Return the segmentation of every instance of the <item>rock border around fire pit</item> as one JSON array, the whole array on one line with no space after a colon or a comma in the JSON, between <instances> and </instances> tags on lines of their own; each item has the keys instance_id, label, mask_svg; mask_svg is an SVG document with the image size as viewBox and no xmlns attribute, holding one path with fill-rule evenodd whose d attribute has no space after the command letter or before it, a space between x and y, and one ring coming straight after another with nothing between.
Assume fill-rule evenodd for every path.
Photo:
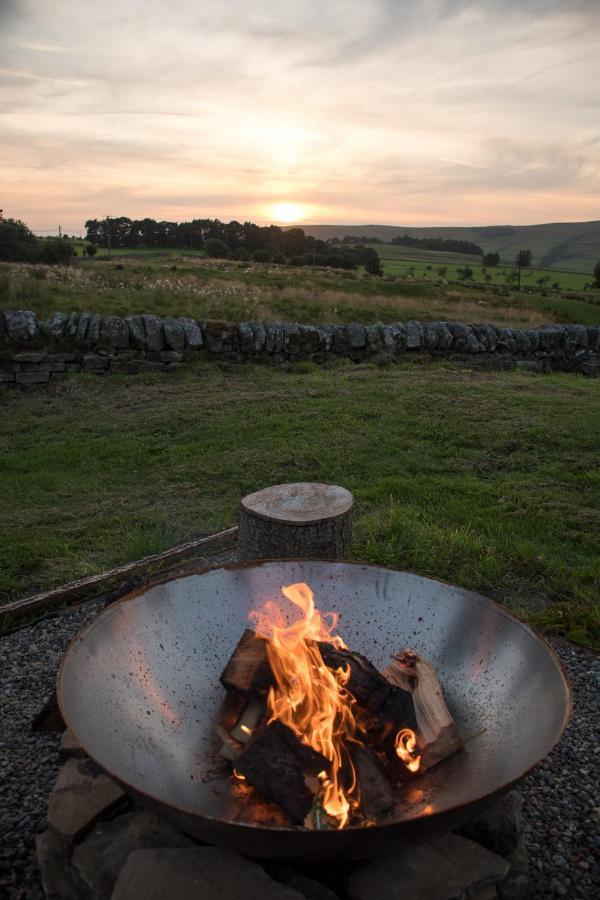
<instances>
[{"instance_id":1,"label":"rock border around fire pit","mask_svg":"<svg viewBox=\"0 0 600 900\"><path fill-rule=\"evenodd\" d=\"M36 839L37 858L47 898L57 900L161 900L174 892L178 900L234 900L248 893L270 900L341 900L396 900L399 883L408 896L421 900L495 900L526 900L532 896L521 819L522 798L514 791L461 829L461 835L450 833L414 847L403 847L365 863L319 866L260 864L230 851L201 844L123 794L119 786L83 753L70 732L62 742L63 754L67 756L50 797L47 827Z\"/></svg>"}]
</instances>

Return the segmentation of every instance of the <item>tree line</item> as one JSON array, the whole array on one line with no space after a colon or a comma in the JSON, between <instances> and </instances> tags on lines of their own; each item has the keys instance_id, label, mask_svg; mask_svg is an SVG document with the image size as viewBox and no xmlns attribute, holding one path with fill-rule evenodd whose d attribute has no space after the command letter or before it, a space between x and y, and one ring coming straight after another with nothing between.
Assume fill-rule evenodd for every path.
<instances>
[{"instance_id":1,"label":"tree line","mask_svg":"<svg viewBox=\"0 0 600 900\"><path fill-rule=\"evenodd\" d=\"M405 235L393 237L390 243L394 245L415 247L426 250L460 253L474 255L483 256L483 249L478 245L470 241L455 239L427 238L418 238L405 234Z\"/></svg>"},{"instance_id":2,"label":"tree line","mask_svg":"<svg viewBox=\"0 0 600 900\"><path fill-rule=\"evenodd\" d=\"M337 246L307 235L301 227L285 229L275 225L261 226L251 222L222 222L218 219L197 219L187 222L158 221L150 218L137 220L122 216L103 219L91 219L86 222L86 239L94 245L103 248L174 248L184 250L204 250L210 257L295 265L314 265L346 269L355 269L362 265L371 274L382 274L378 255L375 249L357 245Z\"/></svg>"},{"instance_id":3,"label":"tree line","mask_svg":"<svg viewBox=\"0 0 600 900\"><path fill-rule=\"evenodd\" d=\"M20 262L68 265L75 252L71 243L67 238L37 238L23 221L12 218L4 218L0 209L0 261L11 262Z\"/></svg>"}]
</instances>

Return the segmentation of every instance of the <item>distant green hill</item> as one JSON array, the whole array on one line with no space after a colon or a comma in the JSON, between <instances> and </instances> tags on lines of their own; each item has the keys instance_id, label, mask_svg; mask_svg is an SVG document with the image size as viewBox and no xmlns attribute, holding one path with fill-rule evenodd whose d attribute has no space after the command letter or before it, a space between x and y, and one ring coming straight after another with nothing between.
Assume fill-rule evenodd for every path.
<instances>
[{"instance_id":1,"label":"distant green hill","mask_svg":"<svg viewBox=\"0 0 600 900\"><path fill-rule=\"evenodd\" d=\"M406 234L415 237L431 237L448 238L471 241L481 246L485 253L499 252L502 262L512 263L519 249L531 249L533 256L533 262L536 266L576 272L591 273L600 258L600 220L589 222L561 223L521 226L453 227L435 227L419 228L399 226L373 225L352 226L338 225L303 225L306 234L323 239L348 236L366 236L389 242L394 236Z\"/></svg>"}]
</instances>

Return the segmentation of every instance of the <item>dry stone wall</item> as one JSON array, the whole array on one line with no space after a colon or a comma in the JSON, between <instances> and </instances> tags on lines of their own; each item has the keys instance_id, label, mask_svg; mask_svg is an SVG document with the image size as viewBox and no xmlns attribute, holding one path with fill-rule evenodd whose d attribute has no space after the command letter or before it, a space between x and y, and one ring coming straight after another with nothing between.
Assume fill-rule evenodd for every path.
<instances>
[{"instance_id":1,"label":"dry stone wall","mask_svg":"<svg viewBox=\"0 0 600 900\"><path fill-rule=\"evenodd\" d=\"M448 359L475 367L494 369L519 367L541 372L572 371L596 377L600 372L600 326L566 325L546 325L533 330L501 328L488 324L466 324L451 322L422 323L414 321L387 324L311 325L253 322L197 321L188 317L161 317L154 315L137 315L124 318L87 313L55 313L50 319L40 322L31 310L0 311L0 385L39 385L74 372L105 374L112 372L130 373L148 370L173 371L190 359L244 360L252 359L284 363L303 359L321 362L339 355L358 361L371 359L395 361L407 358Z\"/></svg>"}]
</instances>

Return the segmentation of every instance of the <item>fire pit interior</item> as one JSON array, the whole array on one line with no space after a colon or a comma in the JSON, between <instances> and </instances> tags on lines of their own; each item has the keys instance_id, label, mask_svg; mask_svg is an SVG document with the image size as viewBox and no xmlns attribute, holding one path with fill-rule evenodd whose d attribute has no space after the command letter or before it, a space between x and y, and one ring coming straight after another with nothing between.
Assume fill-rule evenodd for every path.
<instances>
[{"instance_id":1,"label":"fire pit interior","mask_svg":"<svg viewBox=\"0 0 600 900\"><path fill-rule=\"evenodd\" d=\"M194 573L159 585L107 608L69 648L59 674L59 698L63 716L90 755L122 784L194 836L262 858L321 859L369 857L399 839L419 840L458 824L514 784L552 748L567 723L570 707L568 686L553 652L525 626L487 599L464 590L410 574L359 564L301 560L258 563ZM218 723L223 721L224 689L219 679L247 626L250 614L281 595L282 585L309 583L321 608L339 615L338 630L353 653L363 654L382 672L394 653L406 646L433 665L464 747L412 780L382 815L350 817L325 831L293 824L288 817L274 820L268 805L244 796L247 786L236 780L222 760ZM322 770L315 759L305 762L317 779Z\"/></svg>"}]
</instances>

